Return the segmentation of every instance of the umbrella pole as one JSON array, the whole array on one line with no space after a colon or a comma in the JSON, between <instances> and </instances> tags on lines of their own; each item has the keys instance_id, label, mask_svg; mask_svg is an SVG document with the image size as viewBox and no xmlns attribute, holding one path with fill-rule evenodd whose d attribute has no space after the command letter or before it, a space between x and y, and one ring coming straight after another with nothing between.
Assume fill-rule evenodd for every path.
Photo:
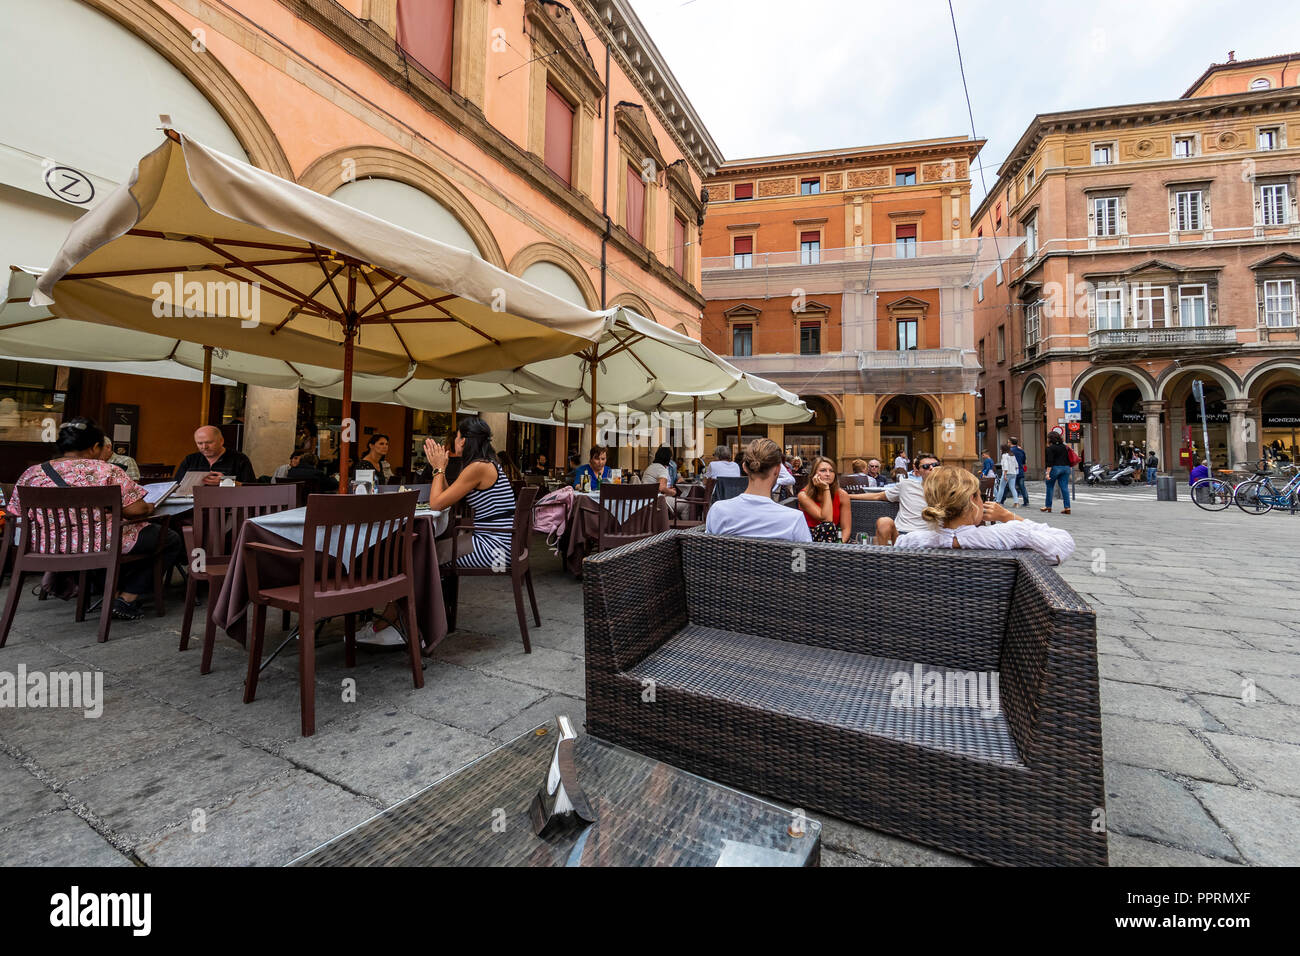
<instances>
[{"instance_id":1,"label":"umbrella pole","mask_svg":"<svg viewBox=\"0 0 1300 956\"><path fill-rule=\"evenodd\" d=\"M455 379L450 379L451 389L451 414L452 434L455 434L458 424L457 420L458 414L458 386L459 380Z\"/></svg>"},{"instance_id":2,"label":"umbrella pole","mask_svg":"<svg viewBox=\"0 0 1300 956\"><path fill-rule=\"evenodd\" d=\"M212 362L213 347L209 345L203 346L204 356L203 374L201 392L200 426L207 425L210 405Z\"/></svg>"},{"instance_id":3,"label":"umbrella pole","mask_svg":"<svg viewBox=\"0 0 1300 956\"><path fill-rule=\"evenodd\" d=\"M562 404L564 408L564 425L560 467L567 468L568 457L569 425L569 400L564 400Z\"/></svg>"},{"instance_id":4,"label":"umbrella pole","mask_svg":"<svg viewBox=\"0 0 1300 956\"><path fill-rule=\"evenodd\" d=\"M697 458L702 459L702 449L697 447L699 434L698 421L698 395L692 397L693 408L692 412L690 441L693 452L693 458ZM692 461L692 468L694 464Z\"/></svg>"},{"instance_id":5,"label":"umbrella pole","mask_svg":"<svg viewBox=\"0 0 1300 956\"><path fill-rule=\"evenodd\" d=\"M741 433L741 410L737 408L737 438L738 450L743 448L743 441Z\"/></svg>"},{"instance_id":6,"label":"umbrella pole","mask_svg":"<svg viewBox=\"0 0 1300 956\"><path fill-rule=\"evenodd\" d=\"M593 446L599 443L596 436L597 396L597 377L598 365L597 361L593 359L590 363L591 405L590 413L591 443Z\"/></svg>"},{"instance_id":7,"label":"umbrella pole","mask_svg":"<svg viewBox=\"0 0 1300 956\"><path fill-rule=\"evenodd\" d=\"M348 490L350 455L349 429L347 424L351 421L353 372L353 346L358 326L355 308L356 280L356 269L352 267L348 268L347 307L343 316L344 350L344 370L342 404L343 429L340 450L339 494L347 494ZM356 423L352 422L351 431L355 432Z\"/></svg>"}]
</instances>

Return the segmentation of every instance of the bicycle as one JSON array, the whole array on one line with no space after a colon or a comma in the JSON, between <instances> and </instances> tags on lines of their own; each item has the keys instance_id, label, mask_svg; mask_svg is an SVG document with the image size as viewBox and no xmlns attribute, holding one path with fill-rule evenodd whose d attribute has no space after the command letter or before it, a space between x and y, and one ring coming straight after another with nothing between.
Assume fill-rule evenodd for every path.
<instances>
[{"instance_id":1,"label":"bicycle","mask_svg":"<svg viewBox=\"0 0 1300 956\"><path fill-rule=\"evenodd\" d=\"M1207 477L1197 480L1191 487L1190 494L1193 501L1198 507L1208 511L1221 511L1226 509L1234 502L1236 487L1223 478Z\"/></svg>"},{"instance_id":2,"label":"bicycle","mask_svg":"<svg viewBox=\"0 0 1300 956\"><path fill-rule=\"evenodd\" d=\"M1273 484L1270 473L1259 473L1236 487L1233 498L1238 507L1245 513L1255 515L1263 514L1276 509L1289 509L1293 515L1300 504L1300 466L1292 464L1275 465L1279 474L1289 471L1293 475L1280 490Z\"/></svg>"}]
</instances>

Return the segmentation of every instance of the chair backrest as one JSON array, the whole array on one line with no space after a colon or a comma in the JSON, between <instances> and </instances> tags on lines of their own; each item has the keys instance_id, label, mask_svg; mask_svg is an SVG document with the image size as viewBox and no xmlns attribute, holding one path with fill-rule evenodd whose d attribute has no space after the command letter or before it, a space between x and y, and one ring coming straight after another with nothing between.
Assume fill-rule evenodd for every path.
<instances>
[{"instance_id":1,"label":"chair backrest","mask_svg":"<svg viewBox=\"0 0 1300 956\"><path fill-rule=\"evenodd\" d=\"M519 561L527 556L528 548L534 525L534 507L540 490L536 485L528 484L520 490L516 502L512 537L511 556L513 561Z\"/></svg>"},{"instance_id":2,"label":"chair backrest","mask_svg":"<svg viewBox=\"0 0 1300 956\"><path fill-rule=\"evenodd\" d=\"M744 493L748 487L748 479L744 477L723 476L716 479L711 492L710 503L731 499Z\"/></svg>"},{"instance_id":3,"label":"chair backrest","mask_svg":"<svg viewBox=\"0 0 1300 956\"><path fill-rule=\"evenodd\" d=\"M317 594L365 587L384 583L411 572L412 525L418 496L416 492L378 495L311 495L308 499L304 531L305 573ZM330 558L317 554L317 550L329 553Z\"/></svg>"},{"instance_id":4,"label":"chair backrest","mask_svg":"<svg viewBox=\"0 0 1300 956\"><path fill-rule=\"evenodd\" d=\"M615 484L605 481L600 488L600 506L612 517L612 527L607 528L603 519L599 536L599 545L602 550L654 534L654 517L659 494L657 484Z\"/></svg>"},{"instance_id":5,"label":"chair backrest","mask_svg":"<svg viewBox=\"0 0 1300 956\"><path fill-rule=\"evenodd\" d=\"M250 518L298 507L299 487L298 483L278 483L273 485L248 485L237 487L197 486L194 491L193 543L195 547L202 548L206 562L231 557L244 523Z\"/></svg>"},{"instance_id":6,"label":"chair backrest","mask_svg":"<svg viewBox=\"0 0 1300 956\"><path fill-rule=\"evenodd\" d=\"M22 528L19 555L31 555L50 567L58 565L81 568L107 567L116 560L121 546L122 522L122 494L120 486L86 487L53 488L21 486L17 489L21 513Z\"/></svg>"}]
</instances>

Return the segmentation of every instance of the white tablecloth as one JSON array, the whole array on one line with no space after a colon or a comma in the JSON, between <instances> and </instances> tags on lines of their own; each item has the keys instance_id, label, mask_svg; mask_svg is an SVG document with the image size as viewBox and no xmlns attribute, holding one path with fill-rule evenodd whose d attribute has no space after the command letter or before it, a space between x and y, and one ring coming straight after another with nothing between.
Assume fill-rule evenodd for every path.
<instances>
[{"instance_id":1,"label":"white tablecloth","mask_svg":"<svg viewBox=\"0 0 1300 956\"><path fill-rule=\"evenodd\" d=\"M306 506L263 515L249 520L296 544L302 545L305 531ZM350 525L343 529L343 535L335 533L327 546L324 529L318 529L315 545L317 552L325 552L340 559L345 568L356 553L359 528L364 529L366 525ZM415 511L416 520L427 519L433 522L435 538L446 530L450 517L449 512L423 509ZM368 535L363 529L359 537L363 543L367 537L377 540L390 535L396 527L389 523Z\"/></svg>"}]
</instances>

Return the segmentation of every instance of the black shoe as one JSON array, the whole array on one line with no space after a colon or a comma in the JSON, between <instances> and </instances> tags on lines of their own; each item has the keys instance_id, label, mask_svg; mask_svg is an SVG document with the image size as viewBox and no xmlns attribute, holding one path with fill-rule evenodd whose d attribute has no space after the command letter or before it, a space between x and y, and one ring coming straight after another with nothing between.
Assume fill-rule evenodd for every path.
<instances>
[{"instance_id":1,"label":"black shoe","mask_svg":"<svg viewBox=\"0 0 1300 956\"><path fill-rule=\"evenodd\" d=\"M143 613L139 606L139 602L128 602L120 598L114 598L111 610L111 615L114 620L135 621L142 619Z\"/></svg>"}]
</instances>

